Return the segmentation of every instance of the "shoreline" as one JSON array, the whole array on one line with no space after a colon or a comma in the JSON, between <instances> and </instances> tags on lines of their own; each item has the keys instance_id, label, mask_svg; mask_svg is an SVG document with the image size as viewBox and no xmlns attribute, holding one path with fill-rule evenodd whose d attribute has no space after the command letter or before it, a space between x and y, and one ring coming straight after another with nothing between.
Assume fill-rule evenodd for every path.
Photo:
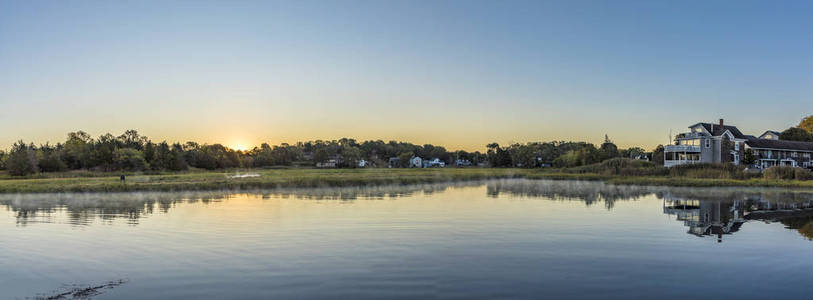
<instances>
[{"instance_id":1,"label":"shoreline","mask_svg":"<svg viewBox=\"0 0 813 300\"><path fill-rule=\"evenodd\" d=\"M813 188L813 180L723 179L659 176L635 176L605 175L593 173L570 173L533 169L493 168L447 168L445 169L266 169L258 170L202 171L156 174L158 175L135 174L127 175L124 184L119 179L120 173L97 173L89 176L66 173L44 178L12 179L0 179L0 193L106 192L153 191L245 190L256 189L331 187L394 185L437 183L510 178L601 181L609 184L626 185L709 187L754 187Z\"/></svg>"}]
</instances>

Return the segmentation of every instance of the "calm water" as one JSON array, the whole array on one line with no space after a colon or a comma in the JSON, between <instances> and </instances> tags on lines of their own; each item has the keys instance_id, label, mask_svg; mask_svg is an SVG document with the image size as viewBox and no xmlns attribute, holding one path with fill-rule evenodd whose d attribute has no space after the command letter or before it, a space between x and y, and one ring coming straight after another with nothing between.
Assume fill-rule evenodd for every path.
<instances>
[{"instance_id":1,"label":"calm water","mask_svg":"<svg viewBox=\"0 0 813 300\"><path fill-rule=\"evenodd\" d=\"M702 189L612 186L599 183L558 181L501 180L461 184L363 188L260 191L249 193L174 193L1 195L0 202L0 295L5 299L45 297L119 280L125 283L89 292L99 299L297 298L302 299L333 298L355 299L510 298L593 299L665 298L740 299L810 298L813 287L809 280L813 264L813 210L813 192L766 189Z\"/></svg>"}]
</instances>

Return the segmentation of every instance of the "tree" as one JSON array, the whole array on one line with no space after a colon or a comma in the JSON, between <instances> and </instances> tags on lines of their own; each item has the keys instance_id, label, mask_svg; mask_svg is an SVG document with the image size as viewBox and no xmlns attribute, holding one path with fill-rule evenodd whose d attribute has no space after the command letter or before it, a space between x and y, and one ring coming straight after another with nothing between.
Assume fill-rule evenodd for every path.
<instances>
[{"instance_id":1,"label":"tree","mask_svg":"<svg viewBox=\"0 0 813 300\"><path fill-rule=\"evenodd\" d=\"M143 150L144 145L148 142L147 137L138 135L140 134L135 130L131 129L126 131L116 139L121 143L122 147L131 148L138 150Z\"/></svg>"},{"instance_id":2,"label":"tree","mask_svg":"<svg viewBox=\"0 0 813 300\"><path fill-rule=\"evenodd\" d=\"M313 152L313 160L318 163L320 162L324 162L328 161L331 155L330 151L326 148L323 147L318 149Z\"/></svg>"},{"instance_id":3,"label":"tree","mask_svg":"<svg viewBox=\"0 0 813 300\"><path fill-rule=\"evenodd\" d=\"M813 135L807 131L801 128L797 127L792 127L780 133L780 140L801 141L813 141Z\"/></svg>"},{"instance_id":4,"label":"tree","mask_svg":"<svg viewBox=\"0 0 813 300\"><path fill-rule=\"evenodd\" d=\"M78 131L76 132L72 132L68 134L68 138L64 146L65 152L65 156L64 158L66 163L70 169L80 169L89 167L90 163L91 144L92 140L90 135L82 131Z\"/></svg>"},{"instance_id":5,"label":"tree","mask_svg":"<svg viewBox=\"0 0 813 300\"><path fill-rule=\"evenodd\" d=\"M342 166L354 168L358 166L358 162L363 158L361 150L357 147L349 146L342 149L342 155L343 161Z\"/></svg>"},{"instance_id":6,"label":"tree","mask_svg":"<svg viewBox=\"0 0 813 300\"><path fill-rule=\"evenodd\" d=\"M398 155L400 166L404 168L409 167L410 161L410 160L414 155L414 153L412 152L405 152Z\"/></svg>"},{"instance_id":7,"label":"tree","mask_svg":"<svg viewBox=\"0 0 813 300\"><path fill-rule=\"evenodd\" d=\"M800 123L796 126L805 130L809 133L813 134L813 115L806 117L802 120L801 119Z\"/></svg>"},{"instance_id":8,"label":"tree","mask_svg":"<svg viewBox=\"0 0 813 300\"><path fill-rule=\"evenodd\" d=\"M659 145L653 150L652 154L651 161L652 162L658 165L663 165L664 163L664 147L663 145Z\"/></svg>"},{"instance_id":9,"label":"tree","mask_svg":"<svg viewBox=\"0 0 813 300\"><path fill-rule=\"evenodd\" d=\"M601 161L619 156L619 152L617 146L611 141L607 135L605 135L605 139L600 147L600 151L598 160Z\"/></svg>"},{"instance_id":10,"label":"tree","mask_svg":"<svg viewBox=\"0 0 813 300\"><path fill-rule=\"evenodd\" d=\"M33 145L27 145L21 140L14 144L11 151L10 151L6 160L6 167L9 174L13 176L23 176L35 173L38 171L35 150Z\"/></svg>"},{"instance_id":11,"label":"tree","mask_svg":"<svg viewBox=\"0 0 813 300\"><path fill-rule=\"evenodd\" d=\"M131 148L121 148L115 150L113 154L113 164L115 168L119 170L140 171L146 169L147 165L146 161L143 156L141 152L135 149Z\"/></svg>"},{"instance_id":12,"label":"tree","mask_svg":"<svg viewBox=\"0 0 813 300\"><path fill-rule=\"evenodd\" d=\"M512 159L510 153L506 150L500 147L498 143L492 143L487 145L488 150L487 154L489 163L492 167L510 167L512 164Z\"/></svg>"},{"instance_id":13,"label":"tree","mask_svg":"<svg viewBox=\"0 0 813 300\"><path fill-rule=\"evenodd\" d=\"M749 148L744 151L744 155L742 161L743 164L747 165L751 165L755 163L756 159L752 149Z\"/></svg>"},{"instance_id":14,"label":"tree","mask_svg":"<svg viewBox=\"0 0 813 300\"><path fill-rule=\"evenodd\" d=\"M113 153L119 147L118 142L114 136L108 133L98 137L95 143L91 144L90 161L90 165L85 167L99 167L105 170L112 170L114 162Z\"/></svg>"},{"instance_id":15,"label":"tree","mask_svg":"<svg viewBox=\"0 0 813 300\"><path fill-rule=\"evenodd\" d=\"M4 170L6 169L6 165L5 163L7 156L7 155L4 150L0 150L0 170Z\"/></svg>"},{"instance_id":16,"label":"tree","mask_svg":"<svg viewBox=\"0 0 813 300\"><path fill-rule=\"evenodd\" d=\"M634 159L640 156L645 154L645 150L639 147L634 147L620 151L620 156L627 158Z\"/></svg>"},{"instance_id":17,"label":"tree","mask_svg":"<svg viewBox=\"0 0 813 300\"><path fill-rule=\"evenodd\" d=\"M50 145L46 143L45 145L41 145L37 152L37 158L39 170L42 172L57 172L66 170L67 166L63 160L63 155L62 146L58 145L55 147Z\"/></svg>"},{"instance_id":18,"label":"tree","mask_svg":"<svg viewBox=\"0 0 813 300\"><path fill-rule=\"evenodd\" d=\"M513 165L517 167L532 168L537 166L538 151L534 144L529 144L524 145L518 144L512 145L509 149L510 154Z\"/></svg>"}]
</instances>

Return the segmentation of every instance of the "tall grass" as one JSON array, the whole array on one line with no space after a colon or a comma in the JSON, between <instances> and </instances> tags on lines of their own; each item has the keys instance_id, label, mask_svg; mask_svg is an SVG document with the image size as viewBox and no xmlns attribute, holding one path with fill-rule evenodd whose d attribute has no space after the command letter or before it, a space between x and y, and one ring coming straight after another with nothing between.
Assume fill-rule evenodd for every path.
<instances>
[{"instance_id":1,"label":"tall grass","mask_svg":"<svg viewBox=\"0 0 813 300\"><path fill-rule=\"evenodd\" d=\"M669 175L675 177L699 178L718 179L746 179L759 178L761 174L757 173L746 172L744 166L729 164L721 164L689 164L676 166L669 168Z\"/></svg>"},{"instance_id":2,"label":"tall grass","mask_svg":"<svg viewBox=\"0 0 813 300\"><path fill-rule=\"evenodd\" d=\"M765 170L763 175L767 179L790 180L808 180L813 179L813 174L809 171L805 169L796 167L784 166L775 166Z\"/></svg>"},{"instance_id":3,"label":"tall grass","mask_svg":"<svg viewBox=\"0 0 813 300\"><path fill-rule=\"evenodd\" d=\"M662 166L646 161L626 159L627 158L613 158L599 163L567 169L564 172L571 173L579 173L583 174L588 173L604 175L640 176L661 176L668 175L668 169Z\"/></svg>"}]
</instances>

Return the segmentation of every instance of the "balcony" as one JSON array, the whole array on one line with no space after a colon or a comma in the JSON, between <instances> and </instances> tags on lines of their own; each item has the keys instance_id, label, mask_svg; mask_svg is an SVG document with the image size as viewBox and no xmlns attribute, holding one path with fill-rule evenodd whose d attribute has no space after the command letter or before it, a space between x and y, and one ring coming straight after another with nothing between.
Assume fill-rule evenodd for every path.
<instances>
[{"instance_id":1,"label":"balcony","mask_svg":"<svg viewBox=\"0 0 813 300\"><path fill-rule=\"evenodd\" d=\"M701 152L701 147L699 146L687 145L668 145L664 148L665 152Z\"/></svg>"},{"instance_id":2,"label":"balcony","mask_svg":"<svg viewBox=\"0 0 813 300\"><path fill-rule=\"evenodd\" d=\"M678 139L693 139L707 137L707 135L703 133L693 132L685 132L687 133L683 133L677 134L675 138Z\"/></svg>"}]
</instances>

